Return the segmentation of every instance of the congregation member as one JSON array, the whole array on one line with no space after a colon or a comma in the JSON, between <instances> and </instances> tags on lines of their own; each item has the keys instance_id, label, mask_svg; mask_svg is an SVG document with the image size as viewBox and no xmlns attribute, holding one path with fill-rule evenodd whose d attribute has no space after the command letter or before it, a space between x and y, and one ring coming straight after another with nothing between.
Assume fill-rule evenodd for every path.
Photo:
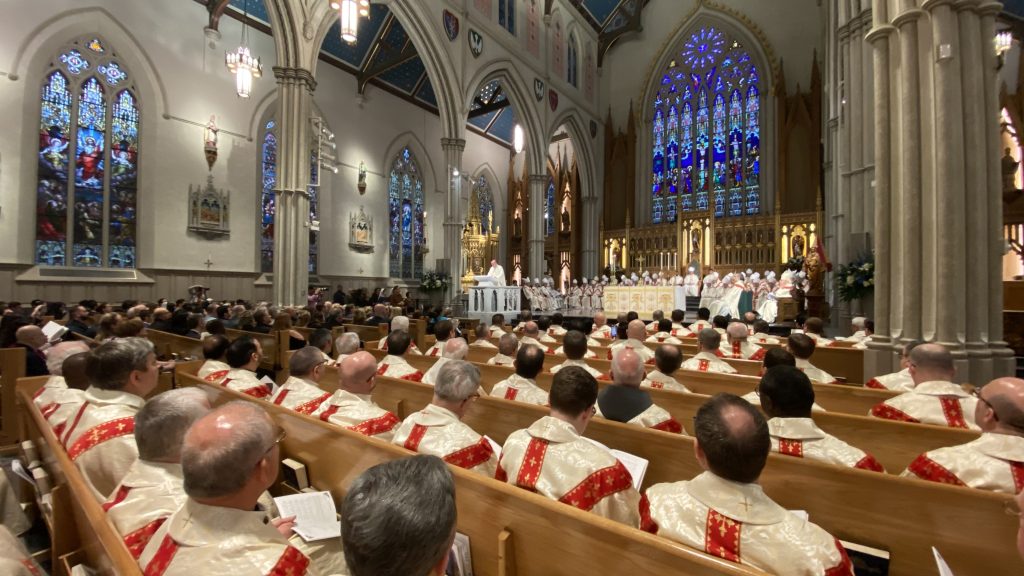
<instances>
[{"instance_id":1,"label":"congregation member","mask_svg":"<svg viewBox=\"0 0 1024 576\"><path fill-rule=\"evenodd\" d=\"M956 374L952 354L942 345L927 342L916 347L910 353L910 373L914 383L914 389L879 403L871 409L869 416L893 420L975 430L981 430L975 421L977 399L964 391L961 386L952 382Z\"/></svg>"},{"instance_id":2,"label":"congregation member","mask_svg":"<svg viewBox=\"0 0 1024 576\"><path fill-rule=\"evenodd\" d=\"M333 344L330 330L322 328L317 328L312 331L309 337L308 342L309 346L313 346L320 351L322 359L326 362L333 363L334 361L331 355L332 354Z\"/></svg>"},{"instance_id":3,"label":"congregation member","mask_svg":"<svg viewBox=\"0 0 1024 576\"><path fill-rule=\"evenodd\" d=\"M610 346L608 352L608 360L613 360L616 354L625 349L631 349L640 356L641 360L645 363L652 363L654 358L654 351L647 347L644 342L646 335L646 327L642 321L634 319L628 323L626 330L626 339L617 341Z\"/></svg>"},{"instance_id":4,"label":"congregation member","mask_svg":"<svg viewBox=\"0 0 1024 576\"><path fill-rule=\"evenodd\" d=\"M475 329L475 338L470 345L471 347L480 348L491 350L497 350L498 347L488 340L492 337L492 333L487 326L481 323ZM504 331L500 334L503 335ZM500 338L500 336L494 336Z\"/></svg>"},{"instance_id":5,"label":"congregation member","mask_svg":"<svg viewBox=\"0 0 1024 576\"><path fill-rule=\"evenodd\" d=\"M663 318L658 322L655 332L645 339L645 342L651 343L670 344L680 345L683 342L673 335L672 320Z\"/></svg>"},{"instance_id":6,"label":"congregation member","mask_svg":"<svg viewBox=\"0 0 1024 576\"><path fill-rule=\"evenodd\" d=\"M491 477L496 473L497 457L488 440L476 432L462 421L471 403L479 397L480 373L477 367L465 361L454 360L447 363L441 370L431 403L422 410L407 417L395 432L392 442L411 451L440 457L447 463Z\"/></svg>"},{"instance_id":7,"label":"congregation member","mask_svg":"<svg viewBox=\"0 0 1024 576\"><path fill-rule=\"evenodd\" d=\"M854 576L852 564L840 542L818 526L793 514L769 498L757 482L766 463L771 447L769 427L763 416L752 405L731 394L717 394L699 408L694 422L696 459L704 472L692 480L657 484L647 489L641 504L641 528L717 557L772 573L799 576Z\"/></svg>"},{"instance_id":8,"label":"congregation member","mask_svg":"<svg viewBox=\"0 0 1024 576\"><path fill-rule=\"evenodd\" d=\"M390 327L390 331L400 330L410 334L410 321L408 317L404 316L396 316L391 320ZM388 351L387 340L387 335L378 341L378 350ZM408 353L415 355L423 355L413 340L410 345Z\"/></svg>"},{"instance_id":9,"label":"congregation member","mask_svg":"<svg viewBox=\"0 0 1024 576\"><path fill-rule=\"evenodd\" d=\"M607 317L605 313L600 311L594 314L593 328L590 334L590 338L597 338L609 340L612 339L612 327L607 324Z\"/></svg>"},{"instance_id":10,"label":"congregation member","mask_svg":"<svg viewBox=\"0 0 1024 576\"><path fill-rule=\"evenodd\" d=\"M29 377L50 375L47 366L45 349L46 351L49 344L45 335L39 326L27 325L17 329L15 333L15 346L25 350L25 376Z\"/></svg>"},{"instance_id":11,"label":"congregation member","mask_svg":"<svg viewBox=\"0 0 1024 576\"><path fill-rule=\"evenodd\" d=\"M564 336L567 331L563 326L564 317L561 313L557 312L551 316L551 326L546 330L547 335L553 337L560 336Z\"/></svg>"},{"instance_id":12,"label":"congregation member","mask_svg":"<svg viewBox=\"0 0 1024 576\"><path fill-rule=\"evenodd\" d=\"M546 405L548 401L548 392L536 385L536 379L543 369L544 361L544 354L541 349L535 346L522 346L517 353L514 365L515 373L494 385L490 393L491 396L530 404Z\"/></svg>"},{"instance_id":13,"label":"congregation member","mask_svg":"<svg viewBox=\"0 0 1024 576\"><path fill-rule=\"evenodd\" d=\"M817 317L808 317L803 324L804 333L810 338L815 341L816 346L821 347L825 347L832 344L833 340L829 339L824 336L824 323L822 319Z\"/></svg>"},{"instance_id":14,"label":"congregation member","mask_svg":"<svg viewBox=\"0 0 1024 576\"><path fill-rule=\"evenodd\" d=\"M504 329L505 318L503 314L497 313L491 316L491 324L488 328L488 333L491 338L499 338L506 333Z\"/></svg>"},{"instance_id":15,"label":"congregation member","mask_svg":"<svg viewBox=\"0 0 1024 576\"><path fill-rule=\"evenodd\" d=\"M910 354L914 348L923 343L922 341L916 340L904 344L900 354L900 364L901 370L897 372L877 376L872 378L865 383L865 388L892 390L890 391L907 392L912 391L914 386L910 371Z\"/></svg>"},{"instance_id":16,"label":"congregation member","mask_svg":"<svg viewBox=\"0 0 1024 576\"><path fill-rule=\"evenodd\" d=\"M648 372L641 383L641 387L647 387L655 389L662 389L687 393L691 391L672 375L681 368L683 360L682 352L677 346L665 344L658 347L655 351L655 369Z\"/></svg>"},{"instance_id":17,"label":"congregation member","mask_svg":"<svg viewBox=\"0 0 1024 576\"><path fill-rule=\"evenodd\" d=\"M545 353L552 355L555 351L542 341L542 333L537 323L532 321L527 321L523 328L523 334L519 339L520 348L530 345L537 347Z\"/></svg>"},{"instance_id":18,"label":"congregation member","mask_svg":"<svg viewBox=\"0 0 1024 576\"><path fill-rule=\"evenodd\" d=\"M418 382L422 381L423 373L409 364L404 357L408 350L411 343L411 338L408 332L398 330L390 333L387 338L388 354L378 364L377 375Z\"/></svg>"},{"instance_id":19,"label":"congregation member","mask_svg":"<svg viewBox=\"0 0 1024 576\"><path fill-rule=\"evenodd\" d=\"M504 366L513 366L515 361L514 357L519 347L519 339L513 333L506 333L499 338L498 351L494 356L487 360L487 365Z\"/></svg>"},{"instance_id":20,"label":"congregation member","mask_svg":"<svg viewBox=\"0 0 1024 576\"><path fill-rule=\"evenodd\" d=\"M766 350L759 346L750 342L748 330L745 324L738 322L731 322L727 328L727 346L721 350L727 358L758 361L762 361Z\"/></svg>"},{"instance_id":21,"label":"congregation member","mask_svg":"<svg viewBox=\"0 0 1024 576\"><path fill-rule=\"evenodd\" d=\"M704 328L698 334L698 353L691 358L682 363L682 370L691 370L705 372L713 372L729 374L734 374L738 371L720 358L721 335L712 328Z\"/></svg>"},{"instance_id":22,"label":"congregation member","mask_svg":"<svg viewBox=\"0 0 1024 576\"><path fill-rule=\"evenodd\" d=\"M638 355L631 350L627 349L619 353L612 362L612 384L603 388L598 395L597 405L597 416L631 425L679 434L684 433L682 425L666 410L656 405L651 398L649 393L640 387L644 377L644 367Z\"/></svg>"},{"instance_id":23,"label":"congregation member","mask_svg":"<svg viewBox=\"0 0 1024 576\"><path fill-rule=\"evenodd\" d=\"M168 518L152 537L139 558L139 564L146 576L192 576L199 573L212 574L255 575L286 574L298 576L319 574L310 559L289 543L284 533L291 531L285 518L272 521L268 512L257 506L260 496L277 481L281 457L280 442L285 436L262 409L253 403L237 401L226 404L207 414L194 423L185 434L181 455L183 485L187 497L182 507Z\"/></svg>"},{"instance_id":24,"label":"congregation member","mask_svg":"<svg viewBox=\"0 0 1024 576\"><path fill-rule=\"evenodd\" d=\"M213 372L204 378L207 382L214 383L256 398L265 399L270 395L270 390L267 385L258 378L255 372L263 358L262 346L260 341L250 336L242 336L235 339L229 346L224 356L230 368L226 371Z\"/></svg>"},{"instance_id":25,"label":"congregation member","mask_svg":"<svg viewBox=\"0 0 1024 576\"><path fill-rule=\"evenodd\" d=\"M772 452L794 457L810 459L835 465L879 472L885 472L884 468L873 456L826 433L817 426L812 418L812 408L815 402L815 394L810 380L805 373L794 367L782 365L771 368L762 377L758 386L758 394L761 408L768 417L768 426L772 444Z\"/></svg>"},{"instance_id":26,"label":"congregation member","mask_svg":"<svg viewBox=\"0 0 1024 576\"><path fill-rule=\"evenodd\" d=\"M565 361L550 368L550 373L555 374L564 367L575 366L582 368L596 378L602 378L603 374L598 370L590 366L585 362L585 358L597 356L588 349L587 342L588 338L582 332L575 330L569 330L563 339L563 344L560 349L562 354L566 357Z\"/></svg>"},{"instance_id":27,"label":"congregation member","mask_svg":"<svg viewBox=\"0 0 1024 576\"><path fill-rule=\"evenodd\" d=\"M444 576L448 567L449 555L455 535L457 515L454 480L446 464L435 456L420 455L382 463L368 469L358 476L347 491L340 509L342 540L348 573L352 576L407 575Z\"/></svg>"},{"instance_id":28,"label":"congregation member","mask_svg":"<svg viewBox=\"0 0 1024 576\"><path fill-rule=\"evenodd\" d=\"M600 516L634 527L639 523L639 494L633 486L630 473L611 453L585 439L583 433L596 412L598 388L596 379L579 367L567 367L554 375L550 395L551 415L542 417L527 428L511 433L504 444L496 475L497 479Z\"/></svg>"},{"instance_id":29,"label":"congregation member","mask_svg":"<svg viewBox=\"0 0 1024 576\"><path fill-rule=\"evenodd\" d=\"M83 306L79 305L75 305L69 308L69 319L65 325L68 330L67 339L72 338L71 334L76 334L90 338L95 335L95 329L85 322L89 317L89 311Z\"/></svg>"},{"instance_id":30,"label":"congregation member","mask_svg":"<svg viewBox=\"0 0 1024 576\"><path fill-rule=\"evenodd\" d=\"M394 432L400 421L394 414L379 407L372 399L372 394L376 384L377 368L375 359L369 352L359 351L346 357L338 366L338 389L310 415L315 418L362 434L366 436L390 442Z\"/></svg>"},{"instance_id":31,"label":"congregation member","mask_svg":"<svg viewBox=\"0 0 1024 576\"><path fill-rule=\"evenodd\" d=\"M513 327L512 332L515 333L522 333L525 328L525 324L533 320L532 312L528 310L523 310L520 315L518 323Z\"/></svg>"},{"instance_id":32,"label":"congregation member","mask_svg":"<svg viewBox=\"0 0 1024 576\"><path fill-rule=\"evenodd\" d=\"M335 338L334 345L334 349L338 356L334 360L336 365L339 365L346 357L359 351L360 347L360 342L358 334L353 332L346 332Z\"/></svg>"},{"instance_id":33,"label":"congregation member","mask_svg":"<svg viewBox=\"0 0 1024 576\"><path fill-rule=\"evenodd\" d=\"M436 338L436 342L431 347L424 351L424 355L434 357L441 356L446 342L454 334L454 327L451 320L446 319L436 322L434 329L434 334Z\"/></svg>"},{"instance_id":34,"label":"congregation member","mask_svg":"<svg viewBox=\"0 0 1024 576\"><path fill-rule=\"evenodd\" d=\"M137 449L133 435L135 414L144 405L144 398L157 387L159 372L152 342L139 338L124 338L105 342L87 354L85 369L90 385L85 392L81 404L72 404L61 441L70 459L80 470L94 497L101 502L105 501L138 457Z\"/></svg>"},{"instance_id":35,"label":"congregation member","mask_svg":"<svg viewBox=\"0 0 1024 576\"><path fill-rule=\"evenodd\" d=\"M452 360L464 360L469 351L469 347L464 339L460 337L452 337L445 341L445 345L442 354L427 371L424 375L421 381L426 384L435 385L441 368L448 362Z\"/></svg>"},{"instance_id":36,"label":"congregation member","mask_svg":"<svg viewBox=\"0 0 1024 576\"><path fill-rule=\"evenodd\" d=\"M365 325L370 326L377 326L381 324L388 324L390 319L388 315L389 306L379 303L373 305L372 312L373 312L371 316L365 319Z\"/></svg>"},{"instance_id":37,"label":"congregation member","mask_svg":"<svg viewBox=\"0 0 1024 576\"><path fill-rule=\"evenodd\" d=\"M998 378L976 391L975 421L982 432L981 437L965 444L933 450L917 457L902 474L903 477L914 477L934 482L1017 495L1024 490L1024 380L1016 378Z\"/></svg>"},{"instance_id":38,"label":"congregation member","mask_svg":"<svg viewBox=\"0 0 1024 576\"><path fill-rule=\"evenodd\" d=\"M811 381L821 384L830 384L838 382L835 377L811 364L810 359L818 345L815 340L805 334L793 333L787 338L787 349L796 358L796 367L808 375Z\"/></svg>"},{"instance_id":39,"label":"congregation member","mask_svg":"<svg viewBox=\"0 0 1024 576\"><path fill-rule=\"evenodd\" d=\"M762 319L755 319L751 325L751 328L753 332L749 339L752 342L759 345L771 344L772 345L777 345L781 343L779 339L769 334L770 324L766 321Z\"/></svg>"},{"instance_id":40,"label":"congregation member","mask_svg":"<svg viewBox=\"0 0 1024 576\"><path fill-rule=\"evenodd\" d=\"M134 436L139 455L109 499L103 504L103 508L119 533L132 556L137 560L153 535L167 519L184 504L185 496L181 466L181 450L185 433L192 424L211 410L206 394L200 388L180 388L161 393L148 401L135 416Z\"/></svg>"},{"instance_id":41,"label":"congregation member","mask_svg":"<svg viewBox=\"0 0 1024 576\"><path fill-rule=\"evenodd\" d=\"M313 346L307 346L292 353L289 362L289 375L284 384L280 386L270 400L273 404L281 406L302 414L311 414L319 408L321 404L332 395L320 388L319 382L324 374L326 362L323 358L321 350Z\"/></svg>"},{"instance_id":42,"label":"congregation member","mask_svg":"<svg viewBox=\"0 0 1024 576\"><path fill-rule=\"evenodd\" d=\"M204 362L200 367L197 374L199 378L204 379L211 374L217 372L222 372L226 374L230 369L230 366L224 361L227 350L231 342L226 336L220 335L212 335L203 340L202 345Z\"/></svg>"}]
</instances>

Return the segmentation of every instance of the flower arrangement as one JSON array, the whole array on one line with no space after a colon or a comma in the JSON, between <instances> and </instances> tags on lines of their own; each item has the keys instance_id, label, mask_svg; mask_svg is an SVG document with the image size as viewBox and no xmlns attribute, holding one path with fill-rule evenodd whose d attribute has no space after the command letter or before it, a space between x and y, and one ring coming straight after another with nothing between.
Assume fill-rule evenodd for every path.
<instances>
[{"instance_id":1,"label":"flower arrangement","mask_svg":"<svg viewBox=\"0 0 1024 576\"><path fill-rule=\"evenodd\" d=\"M860 256L848 264L840 267L836 275L837 290L841 301L848 302L866 297L873 291L874 283L874 266L873 253Z\"/></svg>"},{"instance_id":2,"label":"flower arrangement","mask_svg":"<svg viewBox=\"0 0 1024 576\"><path fill-rule=\"evenodd\" d=\"M794 256L789 259L786 265L788 269L794 272L798 272L803 270L805 260L804 256Z\"/></svg>"},{"instance_id":3,"label":"flower arrangement","mask_svg":"<svg viewBox=\"0 0 1024 576\"><path fill-rule=\"evenodd\" d=\"M433 271L425 271L422 277L420 286L420 290L427 292L445 290L449 287L450 281L449 276Z\"/></svg>"}]
</instances>

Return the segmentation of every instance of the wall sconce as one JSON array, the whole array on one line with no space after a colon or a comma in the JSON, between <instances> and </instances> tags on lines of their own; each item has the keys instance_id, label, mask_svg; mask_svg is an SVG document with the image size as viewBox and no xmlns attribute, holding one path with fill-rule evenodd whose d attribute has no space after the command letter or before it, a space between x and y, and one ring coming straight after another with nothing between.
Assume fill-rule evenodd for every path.
<instances>
[{"instance_id":1,"label":"wall sconce","mask_svg":"<svg viewBox=\"0 0 1024 576\"><path fill-rule=\"evenodd\" d=\"M996 34L994 41L994 45L997 58L997 69L1003 68L1005 55L1009 51L1012 46L1013 38L1011 30L1002 30Z\"/></svg>"},{"instance_id":2,"label":"wall sconce","mask_svg":"<svg viewBox=\"0 0 1024 576\"><path fill-rule=\"evenodd\" d=\"M513 138L513 145L515 153L518 154L522 152L524 148L525 140L525 135L522 127L518 124L514 125Z\"/></svg>"},{"instance_id":3,"label":"wall sconce","mask_svg":"<svg viewBox=\"0 0 1024 576\"><path fill-rule=\"evenodd\" d=\"M365 162L361 161L358 170L358 182L357 187L360 193L360 194L364 194L366 189L366 180L367 170Z\"/></svg>"},{"instance_id":4,"label":"wall sconce","mask_svg":"<svg viewBox=\"0 0 1024 576\"><path fill-rule=\"evenodd\" d=\"M210 119L204 129L204 152L210 172L218 156L218 135L219 129L216 124L214 115L211 115Z\"/></svg>"}]
</instances>

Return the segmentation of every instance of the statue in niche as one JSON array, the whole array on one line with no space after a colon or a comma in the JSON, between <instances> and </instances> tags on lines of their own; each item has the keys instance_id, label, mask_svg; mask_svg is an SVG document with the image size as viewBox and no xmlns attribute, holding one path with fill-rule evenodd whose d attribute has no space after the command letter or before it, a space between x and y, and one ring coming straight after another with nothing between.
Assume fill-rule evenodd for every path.
<instances>
[{"instance_id":1,"label":"statue in niche","mask_svg":"<svg viewBox=\"0 0 1024 576\"><path fill-rule=\"evenodd\" d=\"M803 236L794 236L792 240L792 252L793 256L804 256L805 241Z\"/></svg>"},{"instance_id":2,"label":"statue in niche","mask_svg":"<svg viewBox=\"0 0 1024 576\"><path fill-rule=\"evenodd\" d=\"M1016 190L1016 176L1020 162L1014 159L1009 148L1004 148L1004 155L1001 160L1001 170L1003 182L1003 192Z\"/></svg>"},{"instance_id":3,"label":"statue in niche","mask_svg":"<svg viewBox=\"0 0 1024 576\"><path fill-rule=\"evenodd\" d=\"M349 245L352 250L363 252L373 252L373 220L365 213L364 209L361 205L358 213L354 212L350 214L350 238Z\"/></svg>"},{"instance_id":4,"label":"statue in niche","mask_svg":"<svg viewBox=\"0 0 1024 576\"><path fill-rule=\"evenodd\" d=\"M517 237L522 235L522 226L521 209L517 206L514 213L513 224L513 236Z\"/></svg>"},{"instance_id":5,"label":"statue in niche","mask_svg":"<svg viewBox=\"0 0 1024 576\"><path fill-rule=\"evenodd\" d=\"M804 264L804 268L807 276L808 288L807 294L810 296L819 296L824 294L824 281L825 267L821 262L816 251L812 249L806 257Z\"/></svg>"},{"instance_id":6,"label":"statue in niche","mask_svg":"<svg viewBox=\"0 0 1024 576\"><path fill-rule=\"evenodd\" d=\"M700 239L700 234L699 230L692 230L691 233L691 254L700 254L701 250Z\"/></svg>"},{"instance_id":7,"label":"statue in niche","mask_svg":"<svg viewBox=\"0 0 1024 576\"><path fill-rule=\"evenodd\" d=\"M561 219L561 232L566 233L570 232L571 225L570 221L569 204L569 199L570 198L566 197L562 204Z\"/></svg>"}]
</instances>

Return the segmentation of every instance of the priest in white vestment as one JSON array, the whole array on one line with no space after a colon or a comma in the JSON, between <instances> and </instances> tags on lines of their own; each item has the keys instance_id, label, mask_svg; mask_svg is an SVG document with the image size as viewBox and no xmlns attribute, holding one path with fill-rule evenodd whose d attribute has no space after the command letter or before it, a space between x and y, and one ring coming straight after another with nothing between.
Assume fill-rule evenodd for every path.
<instances>
[{"instance_id":1,"label":"priest in white vestment","mask_svg":"<svg viewBox=\"0 0 1024 576\"><path fill-rule=\"evenodd\" d=\"M748 329L746 325L740 322L731 322L727 328L727 344L720 349L726 358L758 361L762 361L766 350L750 341Z\"/></svg>"},{"instance_id":2,"label":"priest in white vestment","mask_svg":"<svg viewBox=\"0 0 1024 576\"><path fill-rule=\"evenodd\" d=\"M769 428L763 416L752 406L738 397L728 394L717 394L700 408L695 419L695 453L700 466L706 471L690 481L657 484L647 489L640 507L642 529L721 558L771 573L795 576L854 576L852 564L840 542L820 527L795 515L770 499L757 482L766 462L771 446Z\"/></svg>"},{"instance_id":3,"label":"priest in white vestment","mask_svg":"<svg viewBox=\"0 0 1024 576\"><path fill-rule=\"evenodd\" d=\"M582 368L596 378L600 379L604 375L598 370L590 366L586 363L585 358L597 356L588 349L588 338L581 332L574 330L569 330L563 340L563 345L560 349L567 359L565 361L550 368L550 373L555 374L562 369L571 366L576 366Z\"/></svg>"},{"instance_id":4,"label":"priest in white vestment","mask_svg":"<svg viewBox=\"0 0 1024 576\"><path fill-rule=\"evenodd\" d=\"M916 347L910 353L910 372L915 384L913 390L887 400L874 406L869 413L870 416L893 420L975 430L981 430L975 422L977 399L968 393L959 385L950 381L957 375L950 351L938 344L927 343Z\"/></svg>"},{"instance_id":5,"label":"priest in white vestment","mask_svg":"<svg viewBox=\"0 0 1024 576\"><path fill-rule=\"evenodd\" d=\"M301 414L313 414L332 394L319 387L319 382L324 374L326 361L324 361L320 350L312 346L307 346L299 350L293 352L289 361L289 376L283 385L279 387L270 400L273 404L285 407Z\"/></svg>"},{"instance_id":6,"label":"priest in white vestment","mask_svg":"<svg viewBox=\"0 0 1024 576\"><path fill-rule=\"evenodd\" d=\"M249 336L242 336L235 339L228 348L225 357L229 366L228 371L218 371L208 374L203 380L258 398L265 399L271 395L270 387L258 378L255 372L263 358L262 346L259 340Z\"/></svg>"},{"instance_id":7,"label":"priest in white vestment","mask_svg":"<svg viewBox=\"0 0 1024 576\"><path fill-rule=\"evenodd\" d=\"M536 385L536 378L543 369L545 354L535 346L524 346L519 349L514 363L515 373L494 385L490 392L490 396L524 403L540 405L547 405L548 399L548 392Z\"/></svg>"},{"instance_id":8,"label":"priest in white vestment","mask_svg":"<svg viewBox=\"0 0 1024 576\"><path fill-rule=\"evenodd\" d=\"M649 343L670 344L679 345L684 342L673 335L672 320L663 318L659 320L655 330L652 334L645 339L645 342Z\"/></svg>"},{"instance_id":9,"label":"priest in white vestment","mask_svg":"<svg viewBox=\"0 0 1024 576\"><path fill-rule=\"evenodd\" d=\"M204 379L212 373L217 372L226 371L231 368L224 360L226 352L231 342L225 335L210 335L202 341L204 362L200 367L198 371L197 376Z\"/></svg>"},{"instance_id":10,"label":"priest in white vestment","mask_svg":"<svg viewBox=\"0 0 1024 576\"><path fill-rule=\"evenodd\" d=\"M655 365L656 369L648 371L641 383L641 387L646 387L654 389L661 389L679 392L690 393L689 389L675 378L674 374L680 369L682 362L682 351L675 345L661 345L655 351Z\"/></svg>"},{"instance_id":11,"label":"priest in white vestment","mask_svg":"<svg viewBox=\"0 0 1024 576\"><path fill-rule=\"evenodd\" d=\"M422 381L423 373L409 364L404 357L408 351L411 341L410 335L406 332L400 331L392 331L388 337L388 355L378 362L377 375L417 382Z\"/></svg>"},{"instance_id":12,"label":"priest in white vestment","mask_svg":"<svg viewBox=\"0 0 1024 576\"><path fill-rule=\"evenodd\" d=\"M901 392L908 392L914 389L914 383L910 373L909 355L916 346L924 343L920 341L912 341L904 345L900 355L900 364L901 370L893 373L876 376L872 378L865 383L866 388L890 390Z\"/></svg>"},{"instance_id":13,"label":"priest in white vestment","mask_svg":"<svg viewBox=\"0 0 1024 576\"><path fill-rule=\"evenodd\" d=\"M811 364L810 360L817 347L815 341L806 334L792 333L787 340L787 349L792 353L796 360L796 367L805 372L812 381L821 384L831 384L837 382L836 378Z\"/></svg>"},{"instance_id":14,"label":"priest in white vestment","mask_svg":"<svg viewBox=\"0 0 1024 576\"><path fill-rule=\"evenodd\" d=\"M737 373L737 370L720 358L720 349L722 337L714 328L705 328L698 333L698 354L682 363L682 369L704 372L714 372L730 374Z\"/></svg>"},{"instance_id":15,"label":"priest in white vestment","mask_svg":"<svg viewBox=\"0 0 1024 576\"><path fill-rule=\"evenodd\" d=\"M936 482L1010 494L1018 494L1024 491L1024 380L1016 378L999 378L976 390L977 404L975 410L975 421L982 431L981 437L969 443L930 451L917 457L902 474L903 477L913 477Z\"/></svg>"},{"instance_id":16,"label":"priest in white vestment","mask_svg":"<svg viewBox=\"0 0 1024 576\"><path fill-rule=\"evenodd\" d=\"M646 346L644 340L647 336L646 331L646 327L641 320L632 320L627 327L626 340L617 340L610 345L607 356L609 360L613 360L615 355L620 351L629 348L638 354L645 363L653 363L654 351Z\"/></svg>"},{"instance_id":17,"label":"priest in white vestment","mask_svg":"<svg viewBox=\"0 0 1024 576\"><path fill-rule=\"evenodd\" d=\"M442 357L438 358L433 365L427 371L424 375L421 381L424 383L434 385L436 382L440 371L444 364L452 360L463 360L468 353L469 347L464 339L456 337L452 337L445 341L445 345L442 352Z\"/></svg>"},{"instance_id":18,"label":"priest in white vestment","mask_svg":"<svg viewBox=\"0 0 1024 576\"><path fill-rule=\"evenodd\" d=\"M32 400L52 428L56 437L61 438L71 412L85 401L85 390L90 386L86 372L88 346L83 342L78 341L59 344L50 350L47 357L47 365L51 375L43 387L36 391ZM14 533L21 533L17 529ZM12 525L7 526L13 529Z\"/></svg>"},{"instance_id":19,"label":"priest in white vestment","mask_svg":"<svg viewBox=\"0 0 1024 576\"><path fill-rule=\"evenodd\" d=\"M393 317L390 322L390 331L400 330L411 334L410 329L410 319L406 316L402 315ZM421 355L424 353L418 349L414 339L409 346L408 353L414 355ZM377 345L379 350L388 351L386 335L379 340Z\"/></svg>"},{"instance_id":20,"label":"priest in white vestment","mask_svg":"<svg viewBox=\"0 0 1024 576\"><path fill-rule=\"evenodd\" d=\"M338 388L311 416L334 425L358 432L368 437L390 441L400 421L394 414L376 405L371 398L376 384L376 361L370 353L361 351L349 356L338 368Z\"/></svg>"},{"instance_id":21,"label":"priest in white vestment","mask_svg":"<svg viewBox=\"0 0 1024 576\"><path fill-rule=\"evenodd\" d=\"M489 365L506 366L513 366L516 354L519 348L519 340L513 333L506 333L500 337L498 347L498 352L486 362Z\"/></svg>"},{"instance_id":22,"label":"priest in white vestment","mask_svg":"<svg viewBox=\"0 0 1024 576\"><path fill-rule=\"evenodd\" d=\"M594 314L594 321L590 337L608 340L612 339L612 327L607 324L607 318L604 312L598 312Z\"/></svg>"},{"instance_id":23,"label":"priest in white vestment","mask_svg":"<svg viewBox=\"0 0 1024 576\"><path fill-rule=\"evenodd\" d=\"M487 274L488 277L492 278L495 286L503 287L506 286L506 276L503 267L493 258L490 263L490 268Z\"/></svg>"}]
</instances>

